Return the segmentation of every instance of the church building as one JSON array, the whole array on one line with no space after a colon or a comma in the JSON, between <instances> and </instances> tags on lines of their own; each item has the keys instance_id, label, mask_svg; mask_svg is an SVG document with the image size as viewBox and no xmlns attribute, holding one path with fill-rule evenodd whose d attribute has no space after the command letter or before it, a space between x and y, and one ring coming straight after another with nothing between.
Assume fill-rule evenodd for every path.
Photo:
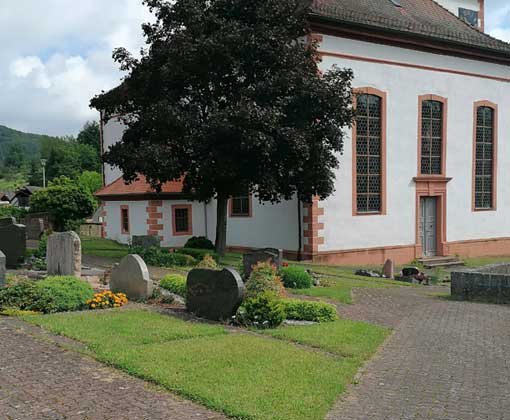
<instances>
[{"instance_id":1,"label":"church building","mask_svg":"<svg viewBox=\"0 0 510 420\"><path fill-rule=\"evenodd\" d=\"M310 18L314 39L318 40L323 71L335 66L353 69L357 119L347 138L336 176L336 192L326 200L305 204L293 200L274 205L260 202L253 196L236 197L230 200L227 243L230 248L240 250L270 246L283 249L288 256L332 264L381 264L389 257L398 263L406 263L421 257L510 255L510 142L510 45L484 33L484 0L315 0ZM104 236L125 243L135 235L153 235L160 238L162 246L181 247L190 236L206 236L214 241L216 218L216 202L200 203L183 194L180 182L166 183L159 195L152 191L143 177L129 185L124 184L118 169L104 165L105 185L96 195L101 200ZM101 122L103 151L121 139L123 128L119 119Z\"/></svg>"}]
</instances>

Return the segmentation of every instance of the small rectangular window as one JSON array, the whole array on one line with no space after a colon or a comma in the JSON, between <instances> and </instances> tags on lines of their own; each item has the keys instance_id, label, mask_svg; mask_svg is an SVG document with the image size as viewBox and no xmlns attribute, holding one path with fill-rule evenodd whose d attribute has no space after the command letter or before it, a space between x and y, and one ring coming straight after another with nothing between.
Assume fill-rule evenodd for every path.
<instances>
[{"instance_id":1,"label":"small rectangular window","mask_svg":"<svg viewBox=\"0 0 510 420\"><path fill-rule=\"evenodd\" d=\"M244 196L240 196L232 198L231 203L231 217L251 217L251 197L248 195Z\"/></svg>"},{"instance_id":2,"label":"small rectangular window","mask_svg":"<svg viewBox=\"0 0 510 420\"><path fill-rule=\"evenodd\" d=\"M121 229L123 234L128 234L130 230L129 217L129 209L126 207L122 207L121 210Z\"/></svg>"},{"instance_id":3,"label":"small rectangular window","mask_svg":"<svg viewBox=\"0 0 510 420\"><path fill-rule=\"evenodd\" d=\"M173 211L173 232L174 236L185 235L192 235L192 224L191 205L176 205L172 207Z\"/></svg>"}]
</instances>

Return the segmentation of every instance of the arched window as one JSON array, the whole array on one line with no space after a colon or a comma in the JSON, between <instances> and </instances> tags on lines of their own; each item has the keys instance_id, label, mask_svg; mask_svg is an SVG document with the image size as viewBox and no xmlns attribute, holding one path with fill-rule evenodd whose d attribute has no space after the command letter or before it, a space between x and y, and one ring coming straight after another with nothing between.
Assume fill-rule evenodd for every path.
<instances>
[{"instance_id":1,"label":"arched window","mask_svg":"<svg viewBox=\"0 0 510 420\"><path fill-rule=\"evenodd\" d=\"M384 93L371 89L358 89L355 102L356 108L356 123L354 128L353 151L354 156L353 163L355 170L354 183L353 181L355 214L380 214L385 212L385 105L386 97Z\"/></svg>"},{"instance_id":2,"label":"arched window","mask_svg":"<svg viewBox=\"0 0 510 420\"><path fill-rule=\"evenodd\" d=\"M475 104L474 159L474 210L489 210L495 208L496 182L496 166L495 162L496 158L497 107L493 104L484 101Z\"/></svg>"},{"instance_id":3,"label":"arched window","mask_svg":"<svg viewBox=\"0 0 510 420\"><path fill-rule=\"evenodd\" d=\"M439 175L443 174L443 154L445 138L444 137L445 130L444 129L444 105L442 101L428 99L421 102L421 154L420 171L422 175Z\"/></svg>"}]
</instances>

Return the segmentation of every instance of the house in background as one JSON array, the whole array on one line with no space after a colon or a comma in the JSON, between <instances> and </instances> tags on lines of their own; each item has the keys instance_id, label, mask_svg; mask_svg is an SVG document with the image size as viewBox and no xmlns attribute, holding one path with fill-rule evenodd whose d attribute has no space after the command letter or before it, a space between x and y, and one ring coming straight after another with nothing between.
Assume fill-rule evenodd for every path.
<instances>
[{"instance_id":1,"label":"house in background","mask_svg":"<svg viewBox=\"0 0 510 420\"><path fill-rule=\"evenodd\" d=\"M14 192L10 191L3 191L5 192L0 191L0 205L9 205L11 201L11 200L14 196Z\"/></svg>"},{"instance_id":2,"label":"house in background","mask_svg":"<svg viewBox=\"0 0 510 420\"><path fill-rule=\"evenodd\" d=\"M32 186L25 186L16 190L16 191L10 201L11 205L21 208L30 208L30 198L33 193L43 188L42 187Z\"/></svg>"},{"instance_id":3,"label":"house in background","mask_svg":"<svg viewBox=\"0 0 510 420\"><path fill-rule=\"evenodd\" d=\"M510 116L505 110L510 109L510 45L484 33L484 0L316 0L310 18L314 37L319 43L322 71L335 66L351 68L354 73L355 101L358 113L356 125L350 131L336 176L336 192L326 200L305 204L292 200L275 205L260 202L253 196L235 197L230 201L227 242L230 247L240 249L270 246L284 249L289 257L301 253L305 258L320 262L348 264L381 264L389 257L401 264L422 257L457 255L473 256L510 254L510 184L503 181L510 178ZM124 185L119 169L104 165L105 187L96 194L102 201L103 232L106 237L127 243L133 235L157 235L165 246L182 246L191 235L203 235L215 240L216 202L200 203L183 194L180 182L167 183L160 195L152 191L143 177L131 185ZM117 117L101 123L103 152L122 138L123 124Z\"/></svg>"}]
</instances>

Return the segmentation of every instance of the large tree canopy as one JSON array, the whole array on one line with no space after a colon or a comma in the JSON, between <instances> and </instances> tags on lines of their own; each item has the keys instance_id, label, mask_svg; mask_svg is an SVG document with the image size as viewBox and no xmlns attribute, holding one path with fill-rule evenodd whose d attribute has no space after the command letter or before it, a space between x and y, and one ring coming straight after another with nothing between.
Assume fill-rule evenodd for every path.
<instances>
[{"instance_id":1,"label":"large tree canopy","mask_svg":"<svg viewBox=\"0 0 510 420\"><path fill-rule=\"evenodd\" d=\"M252 192L262 200L274 202L293 197L296 192L301 200L310 200L312 196L327 197L334 191L334 171L343 148L344 127L351 124L353 113L351 105L351 71L335 68L324 74L319 72L317 46L311 40L308 20L311 2L300 0L177 0L173 2L162 0L143 0L157 17L156 23L143 25L148 47L138 60L122 47L114 51L114 58L128 74L121 86L92 100L92 106L104 111L106 118L120 113L127 127L121 142L114 145L104 157L106 162L121 167L126 180L134 180L138 173L143 173L155 188L167 181L184 177L184 191L194 193L198 200L218 199L218 222L216 242L219 251L224 251L226 231L226 205L228 197Z\"/></svg>"}]
</instances>

